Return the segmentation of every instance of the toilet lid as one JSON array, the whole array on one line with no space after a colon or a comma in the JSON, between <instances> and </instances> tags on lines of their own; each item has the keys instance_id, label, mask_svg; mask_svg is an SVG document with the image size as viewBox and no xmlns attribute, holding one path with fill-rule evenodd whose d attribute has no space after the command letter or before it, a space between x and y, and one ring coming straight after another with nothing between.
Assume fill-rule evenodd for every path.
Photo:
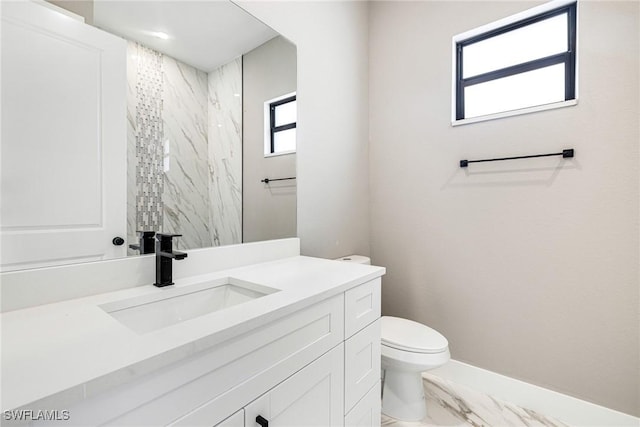
<instances>
[{"instance_id":1,"label":"toilet lid","mask_svg":"<svg viewBox=\"0 0 640 427\"><path fill-rule=\"evenodd\" d=\"M436 331L422 324L406 319L387 316L381 317L381 329L382 345L405 351L420 353L439 353L445 351L448 347L448 342L446 338Z\"/></svg>"}]
</instances>

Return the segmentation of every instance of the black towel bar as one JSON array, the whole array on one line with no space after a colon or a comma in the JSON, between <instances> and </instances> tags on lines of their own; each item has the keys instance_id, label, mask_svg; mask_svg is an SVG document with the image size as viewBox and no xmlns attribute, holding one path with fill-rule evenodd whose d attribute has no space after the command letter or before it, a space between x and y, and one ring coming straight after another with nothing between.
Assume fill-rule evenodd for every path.
<instances>
[{"instance_id":1,"label":"black towel bar","mask_svg":"<svg viewBox=\"0 0 640 427\"><path fill-rule=\"evenodd\" d=\"M566 149L561 152L557 153L542 154L521 156L510 157L498 158L487 159L475 160L460 160L459 164L461 168L467 167L469 163L474 163L487 162L507 160L520 159L540 157L558 156L562 156L564 158L570 158L574 157L574 149Z\"/></svg>"},{"instance_id":2,"label":"black towel bar","mask_svg":"<svg viewBox=\"0 0 640 427\"><path fill-rule=\"evenodd\" d=\"M282 178L274 179L266 178L259 181L267 184L270 182L275 181L292 180L296 179L296 177L288 177L286 178Z\"/></svg>"}]
</instances>

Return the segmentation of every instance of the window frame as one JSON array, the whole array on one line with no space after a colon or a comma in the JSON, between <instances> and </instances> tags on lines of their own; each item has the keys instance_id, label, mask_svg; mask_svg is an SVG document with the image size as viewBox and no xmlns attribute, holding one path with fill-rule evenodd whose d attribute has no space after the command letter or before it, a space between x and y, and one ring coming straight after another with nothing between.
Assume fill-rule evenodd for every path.
<instances>
[{"instance_id":1,"label":"window frame","mask_svg":"<svg viewBox=\"0 0 640 427\"><path fill-rule=\"evenodd\" d=\"M265 131L265 157L269 157L295 153L297 149L297 137L296 140L296 150L292 150L279 152L275 152L275 134L278 132L297 128L297 121L278 126L275 125L275 112L277 107L297 100L297 95L295 91L270 100L265 102Z\"/></svg>"},{"instance_id":2,"label":"window frame","mask_svg":"<svg viewBox=\"0 0 640 427\"><path fill-rule=\"evenodd\" d=\"M504 19L483 26L453 37L452 42L453 51L452 58L453 65L452 88L452 126L523 114L533 112L576 105L578 97L577 58L577 0L561 0L550 2ZM463 47L501 35L506 33L566 13L567 15L567 50L560 53L497 69L474 76L463 78ZM560 102L532 106L468 118L464 118L464 89L470 86L516 75L563 63L565 64L565 100Z\"/></svg>"}]
</instances>

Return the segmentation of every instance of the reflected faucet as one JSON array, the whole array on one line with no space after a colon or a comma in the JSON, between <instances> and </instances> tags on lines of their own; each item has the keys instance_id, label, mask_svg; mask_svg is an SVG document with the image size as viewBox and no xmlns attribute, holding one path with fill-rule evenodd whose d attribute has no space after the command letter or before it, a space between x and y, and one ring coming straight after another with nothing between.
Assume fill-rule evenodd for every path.
<instances>
[{"instance_id":1,"label":"reflected faucet","mask_svg":"<svg viewBox=\"0 0 640 427\"><path fill-rule=\"evenodd\" d=\"M182 236L179 234L168 234L156 233L156 282L153 284L157 287L161 287L173 285L172 276L172 259L181 260L187 257L187 253L175 251L173 251L173 238Z\"/></svg>"},{"instance_id":2,"label":"reflected faucet","mask_svg":"<svg viewBox=\"0 0 640 427\"><path fill-rule=\"evenodd\" d=\"M137 250L141 254L149 254L155 252L155 231L145 231L137 230L139 244L130 244L129 247L133 250Z\"/></svg>"}]
</instances>

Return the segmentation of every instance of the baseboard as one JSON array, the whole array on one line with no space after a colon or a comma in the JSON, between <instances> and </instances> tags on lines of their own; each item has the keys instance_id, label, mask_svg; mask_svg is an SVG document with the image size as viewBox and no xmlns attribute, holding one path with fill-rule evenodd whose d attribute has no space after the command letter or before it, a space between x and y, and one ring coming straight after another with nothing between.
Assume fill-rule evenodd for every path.
<instances>
[{"instance_id":1,"label":"baseboard","mask_svg":"<svg viewBox=\"0 0 640 427\"><path fill-rule=\"evenodd\" d=\"M636 417L563 394L458 361L452 360L445 365L428 372L439 377L490 395L497 398L538 412L545 415L550 416L572 426L612 426L640 427L640 418Z\"/></svg>"}]
</instances>

